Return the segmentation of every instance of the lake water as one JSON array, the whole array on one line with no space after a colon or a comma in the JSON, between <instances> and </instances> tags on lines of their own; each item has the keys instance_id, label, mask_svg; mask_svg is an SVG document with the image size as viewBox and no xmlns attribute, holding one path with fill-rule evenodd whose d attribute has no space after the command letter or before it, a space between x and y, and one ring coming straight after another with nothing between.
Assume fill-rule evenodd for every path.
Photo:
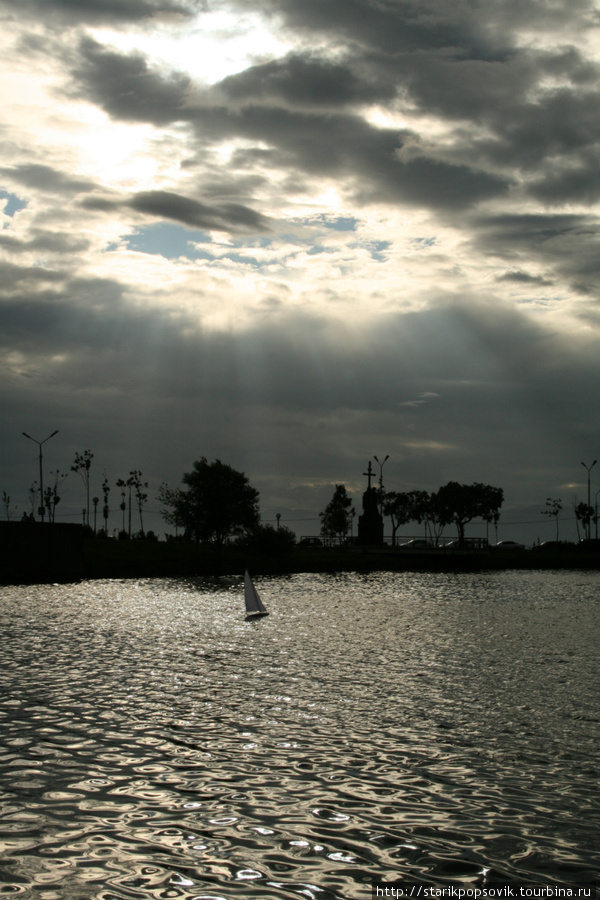
<instances>
[{"instance_id":1,"label":"lake water","mask_svg":"<svg viewBox=\"0 0 600 900\"><path fill-rule=\"evenodd\" d=\"M264 898L371 898L371 880L480 885L510 880L534 884L590 884L600 872L599 688L600 572L516 572L472 574L387 573L295 576L255 579L270 616L254 622L244 621L241 578L110 580L65 585L4 587L0 598L0 847L0 896L46 900L90 900Z\"/></svg>"}]
</instances>

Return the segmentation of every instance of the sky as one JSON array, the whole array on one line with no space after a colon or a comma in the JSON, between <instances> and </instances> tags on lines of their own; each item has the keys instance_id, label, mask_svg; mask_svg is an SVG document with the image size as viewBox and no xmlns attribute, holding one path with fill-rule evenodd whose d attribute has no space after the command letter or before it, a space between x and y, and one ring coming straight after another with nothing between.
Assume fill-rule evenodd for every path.
<instances>
[{"instance_id":1,"label":"sky","mask_svg":"<svg viewBox=\"0 0 600 900\"><path fill-rule=\"evenodd\" d=\"M13 519L29 508L29 487L38 477L38 448L23 432L43 444L45 483L66 472L57 521L81 521L84 485L70 468L77 452L92 451L91 493L108 477L113 511L121 500L115 482L137 468L149 484L146 525L164 534L157 495L161 482L175 487L197 458L218 459L245 473L259 493L263 522L287 525L299 535L318 534L320 513L339 484L346 484L359 515L369 460L389 491L435 490L448 481L483 482L505 490L498 539L553 539L555 521L541 514L548 497L562 499L561 537L576 539L572 500L587 501L587 470L600 453L600 9L593 0L314 0L19 0L0 0L0 305L0 490L10 495ZM600 485L600 465L591 470L591 504Z\"/></svg>"}]
</instances>

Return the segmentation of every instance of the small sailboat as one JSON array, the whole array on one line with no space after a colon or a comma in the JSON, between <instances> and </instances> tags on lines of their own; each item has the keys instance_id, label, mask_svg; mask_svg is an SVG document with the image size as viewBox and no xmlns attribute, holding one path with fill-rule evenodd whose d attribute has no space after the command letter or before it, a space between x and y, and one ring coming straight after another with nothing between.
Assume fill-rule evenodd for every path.
<instances>
[{"instance_id":1,"label":"small sailboat","mask_svg":"<svg viewBox=\"0 0 600 900\"><path fill-rule=\"evenodd\" d=\"M246 569L244 578L245 598L245 604L247 617L264 616L269 614L263 604L247 570Z\"/></svg>"}]
</instances>

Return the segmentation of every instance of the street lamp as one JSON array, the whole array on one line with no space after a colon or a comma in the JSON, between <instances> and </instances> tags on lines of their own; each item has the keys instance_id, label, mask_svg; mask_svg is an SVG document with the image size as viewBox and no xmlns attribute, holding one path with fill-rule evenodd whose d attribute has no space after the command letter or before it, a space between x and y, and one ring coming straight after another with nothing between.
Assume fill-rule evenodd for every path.
<instances>
[{"instance_id":1,"label":"street lamp","mask_svg":"<svg viewBox=\"0 0 600 900\"><path fill-rule=\"evenodd\" d=\"M58 430L56 430L42 441L38 441L23 431L22 435L31 440L39 446L39 459L40 481L40 499L39 516L40 514L42 525L44 522L45 509L44 504L43 477L43 467L42 462L43 458L42 451L42 445L47 441L58 433Z\"/></svg>"},{"instance_id":2,"label":"street lamp","mask_svg":"<svg viewBox=\"0 0 600 900\"><path fill-rule=\"evenodd\" d=\"M378 464L380 468L379 489L380 487L380 514L383 515L383 476L382 478L383 466L389 457L389 453L381 463L376 455L374 455L374 459Z\"/></svg>"},{"instance_id":3,"label":"street lamp","mask_svg":"<svg viewBox=\"0 0 600 900\"><path fill-rule=\"evenodd\" d=\"M587 471L588 475L587 480L587 492L588 496L587 501L588 509L591 509L590 479L591 469L596 465L597 461L595 459L589 467L583 462L580 463ZM590 536L590 526L588 523L588 540Z\"/></svg>"}]
</instances>

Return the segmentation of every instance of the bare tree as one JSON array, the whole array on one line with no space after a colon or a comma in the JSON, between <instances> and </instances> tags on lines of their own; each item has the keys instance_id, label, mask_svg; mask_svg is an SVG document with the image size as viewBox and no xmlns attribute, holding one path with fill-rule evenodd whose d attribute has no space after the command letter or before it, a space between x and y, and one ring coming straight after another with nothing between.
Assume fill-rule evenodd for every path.
<instances>
[{"instance_id":1,"label":"bare tree","mask_svg":"<svg viewBox=\"0 0 600 900\"><path fill-rule=\"evenodd\" d=\"M104 471L104 478L102 483L103 501L103 514L105 535L108 536L108 532L109 504L109 500L110 488L106 473Z\"/></svg>"},{"instance_id":2,"label":"bare tree","mask_svg":"<svg viewBox=\"0 0 600 900\"><path fill-rule=\"evenodd\" d=\"M126 534L125 525L125 513L127 508L126 497L126 492L122 490L121 495L121 503L119 504L119 508L122 513L122 529L121 534ZM117 483L117 486L122 486L126 483L120 479Z\"/></svg>"},{"instance_id":3,"label":"bare tree","mask_svg":"<svg viewBox=\"0 0 600 900\"><path fill-rule=\"evenodd\" d=\"M550 517L554 517L556 522L556 540L559 541L559 516L562 509L562 501L558 499L547 498L546 503L546 509L541 511L541 513Z\"/></svg>"},{"instance_id":4,"label":"bare tree","mask_svg":"<svg viewBox=\"0 0 600 900\"><path fill-rule=\"evenodd\" d=\"M7 492L3 490L2 498L2 502L4 507L6 520L10 522L12 514L16 512L18 506L14 505L11 505L11 499Z\"/></svg>"},{"instance_id":5,"label":"bare tree","mask_svg":"<svg viewBox=\"0 0 600 900\"><path fill-rule=\"evenodd\" d=\"M54 483L44 491L44 502L45 506L48 511L48 520L51 524L55 522L56 508L61 500L59 492L64 482L68 476L68 473L62 473L58 470L49 473L54 477Z\"/></svg>"},{"instance_id":6,"label":"bare tree","mask_svg":"<svg viewBox=\"0 0 600 900\"><path fill-rule=\"evenodd\" d=\"M132 470L126 480L120 478L116 483L118 487L128 488L128 535L131 539L132 520L132 496L134 489L140 520L140 527L143 535L143 508L148 496L142 489L148 487L148 483L141 480L142 474L140 470ZM124 512L125 496L125 490L121 495L123 499L121 508ZM125 530L124 515L123 517L123 530Z\"/></svg>"},{"instance_id":7,"label":"bare tree","mask_svg":"<svg viewBox=\"0 0 600 900\"><path fill-rule=\"evenodd\" d=\"M127 532L130 539L131 537L131 513L132 491L132 482L130 477L126 480L122 479L117 479L116 486L123 488L127 487L129 496L128 499L128 524L129 526ZM122 501L120 507L123 513L123 518L122 531L125 532L125 511L127 508L127 504L125 499L127 495L124 489L121 493Z\"/></svg>"},{"instance_id":8,"label":"bare tree","mask_svg":"<svg viewBox=\"0 0 600 900\"><path fill-rule=\"evenodd\" d=\"M90 472L91 464L94 454L88 449L81 454L77 452L71 470L77 472L82 479L86 490L86 522L89 526L90 502Z\"/></svg>"},{"instance_id":9,"label":"bare tree","mask_svg":"<svg viewBox=\"0 0 600 900\"><path fill-rule=\"evenodd\" d=\"M137 504L140 523L140 531L142 536L144 535L143 514L143 507L147 501L149 495L143 491L143 488L148 488L148 482L142 482L142 474L140 470L134 470L130 472L130 477L132 481L132 485L135 490L135 497Z\"/></svg>"}]
</instances>

